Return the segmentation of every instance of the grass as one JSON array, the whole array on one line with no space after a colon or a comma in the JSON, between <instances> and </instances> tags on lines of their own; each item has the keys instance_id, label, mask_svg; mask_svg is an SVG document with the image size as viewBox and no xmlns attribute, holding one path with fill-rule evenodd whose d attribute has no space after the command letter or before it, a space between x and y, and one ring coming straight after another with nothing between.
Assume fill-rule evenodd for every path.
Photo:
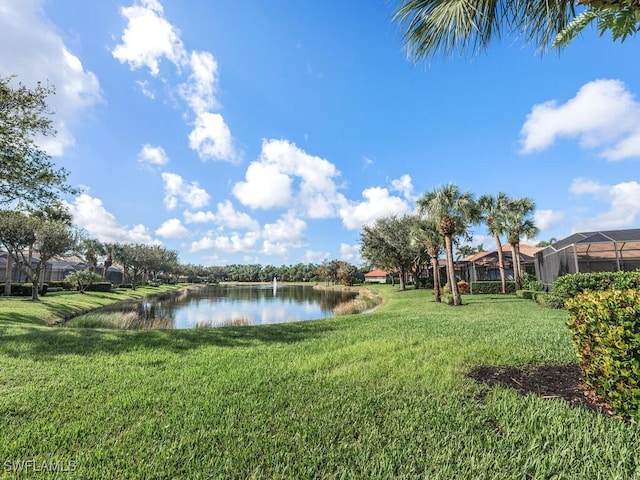
<instances>
[{"instance_id":1,"label":"grass","mask_svg":"<svg viewBox=\"0 0 640 480\"><path fill-rule=\"evenodd\" d=\"M475 366L575 362L575 356L565 324L566 312L544 309L530 301L508 296L464 296L465 305L456 308L435 304L427 291L396 292L391 286L379 286L386 302L372 313L310 322L220 329L158 330L148 331L52 328L29 322L19 313L14 320L0 307L0 478L52 478L50 471L35 471L44 462L73 471L60 474L61 478L385 478L486 479L560 478L573 479L640 479L640 427L536 395L522 397L510 390L476 385L466 374Z\"/></svg>"}]
</instances>

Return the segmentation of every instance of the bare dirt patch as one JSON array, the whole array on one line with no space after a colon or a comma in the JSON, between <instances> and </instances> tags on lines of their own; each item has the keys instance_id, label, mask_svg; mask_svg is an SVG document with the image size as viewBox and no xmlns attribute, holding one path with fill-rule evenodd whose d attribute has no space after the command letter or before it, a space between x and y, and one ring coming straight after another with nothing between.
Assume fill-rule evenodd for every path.
<instances>
[{"instance_id":1,"label":"bare dirt patch","mask_svg":"<svg viewBox=\"0 0 640 480\"><path fill-rule=\"evenodd\" d=\"M562 399L573 405L578 405L611 417L613 413L608 405L599 401L594 394L584 383L582 372L578 364L565 364L563 365L495 366L480 366L475 368L469 373L469 377L479 383L491 386L499 385L516 390L523 396L533 394L538 395L546 399Z\"/></svg>"}]
</instances>

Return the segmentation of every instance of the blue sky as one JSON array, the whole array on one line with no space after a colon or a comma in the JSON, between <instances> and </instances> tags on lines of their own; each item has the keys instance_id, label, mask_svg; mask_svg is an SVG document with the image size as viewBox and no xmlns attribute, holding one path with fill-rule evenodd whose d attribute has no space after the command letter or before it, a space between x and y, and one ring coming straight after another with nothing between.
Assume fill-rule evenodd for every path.
<instances>
[{"instance_id":1,"label":"blue sky","mask_svg":"<svg viewBox=\"0 0 640 480\"><path fill-rule=\"evenodd\" d=\"M66 198L77 224L102 241L157 243L179 251L181 262L209 265L236 263L289 264L338 258L358 264L360 228L383 215L411 213L420 194L450 182L478 195L503 191L513 197L528 196L534 199L540 235L528 243L590 230L640 227L640 87L639 36L620 44L589 30L562 52L540 55L514 38L505 38L474 58L438 58L417 66L405 57L399 27L391 22L394 3L381 0L351 0L346 2L158 0L4 0L0 5L0 75L16 74L28 86L48 80L58 92L50 100L58 135L42 143L58 165L70 171L70 183L82 186L83 194ZM494 248L483 226L476 228L473 243Z\"/></svg>"}]
</instances>

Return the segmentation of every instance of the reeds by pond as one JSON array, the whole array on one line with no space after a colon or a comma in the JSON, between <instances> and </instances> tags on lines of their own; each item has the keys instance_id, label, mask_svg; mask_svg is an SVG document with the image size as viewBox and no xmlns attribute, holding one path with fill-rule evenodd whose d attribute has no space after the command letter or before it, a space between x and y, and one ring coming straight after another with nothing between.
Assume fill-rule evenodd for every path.
<instances>
[{"instance_id":1,"label":"reeds by pond","mask_svg":"<svg viewBox=\"0 0 640 480\"><path fill-rule=\"evenodd\" d=\"M365 288L363 288L358 290L358 296L350 301L342 303L333 308L333 312L334 316L338 316L362 313L363 312L373 309L382 303L383 297L377 293Z\"/></svg>"}]
</instances>

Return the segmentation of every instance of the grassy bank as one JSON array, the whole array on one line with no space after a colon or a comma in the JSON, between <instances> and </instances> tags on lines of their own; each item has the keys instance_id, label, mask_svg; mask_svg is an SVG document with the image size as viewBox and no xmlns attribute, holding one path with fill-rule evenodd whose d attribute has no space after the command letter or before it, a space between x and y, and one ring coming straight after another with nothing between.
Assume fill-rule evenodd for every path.
<instances>
[{"instance_id":1,"label":"grassy bank","mask_svg":"<svg viewBox=\"0 0 640 480\"><path fill-rule=\"evenodd\" d=\"M196 286L180 285L162 285L158 287L140 286L135 289L115 289L110 292L88 292L81 294L77 292L53 292L41 297L38 302L33 302L30 297L8 297L0 296L0 326L7 325L14 325L18 323L48 325L57 325L68 319L88 311L107 305L128 300L140 299L148 295L159 295L180 289L197 288Z\"/></svg>"},{"instance_id":2,"label":"grassy bank","mask_svg":"<svg viewBox=\"0 0 640 480\"><path fill-rule=\"evenodd\" d=\"M312 322L221 329L150 331L70 329L49 328L0 312L0 477L52 478L47 470L39 472L31 465L66 467L63 478L367 478L491 479L554 478L587 479L640 478L640 428L555 400L533 395L522 397L507 388L480 386L466 376L475 365L514 365L575 362L564 311L548 310L516 297L484 296L464 297L465 306L454 308L433 303L427 291L396 292L391 286L379 286L387 300L373 313ZM27 466L21 475L14 469Z\"/></svg>"}]
</instances>

